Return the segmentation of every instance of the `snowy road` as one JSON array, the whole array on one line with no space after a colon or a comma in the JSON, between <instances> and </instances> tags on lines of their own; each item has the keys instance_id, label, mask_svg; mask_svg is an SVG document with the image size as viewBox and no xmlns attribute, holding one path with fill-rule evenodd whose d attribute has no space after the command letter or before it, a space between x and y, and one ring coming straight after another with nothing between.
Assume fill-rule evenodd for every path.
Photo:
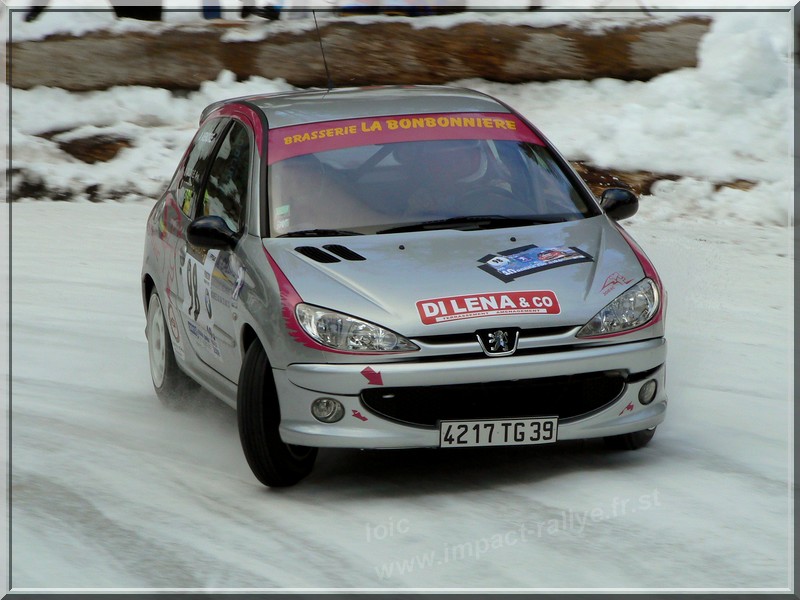
<instances>
[{"instance_id":1,"label":"snowy road","mask_svg":"<svg viewBox=\"0 0 800 600\"><path fill-rule=\"evenodd\" d=\"M669 413L650 446L634 453L613 453L598 442L559 443L553 447L456 451L321 451L315 472L297 487L283 490L264 489L250 473L239 446L234 412L212 399L198 396L196 410L182 413L161 408L150 384L139 281L144 224L150 203L43 203L15 203L12 210L12 542L11 583L14 588L593 588L787 588L790 584L790 466L792 410L792 230L681 219L664 223L635 219L627 226L657 265L669 292Z\"/></svg>"}]
</instances>

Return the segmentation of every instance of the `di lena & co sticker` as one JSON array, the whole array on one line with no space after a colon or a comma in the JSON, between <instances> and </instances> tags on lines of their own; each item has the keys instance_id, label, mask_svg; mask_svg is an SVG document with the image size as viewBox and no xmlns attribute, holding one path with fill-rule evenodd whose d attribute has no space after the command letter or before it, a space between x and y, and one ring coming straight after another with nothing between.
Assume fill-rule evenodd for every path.
<instances>
[{"instance_id":1,"label":"di lena & co sticker","mask_svg":"<svg viewBox=\"0 0 800 600\"><path fill-rule=\"evenodd\" d=\"M418 301L416 305L420 317L423 324L427 325L456 320L503 315L526 314L543 314L554 315L560 313L560 305L554 292L547 290L534 291L483 293L437 298Z\"/></svg>"},{"instance_id":2,"label":"di lena & co sticker","mask_svg":"<svg viewBox=\"0 0 800 600\"><path fill-rule=\"evenodd\" d=\"M507 283L513 281L519 277L545 270L577 263L593 261L593 257L576 247L541 247L534 245L507 250L496 254L489 254L480 259L480 269Z\"/></svg>"}]
</instances>

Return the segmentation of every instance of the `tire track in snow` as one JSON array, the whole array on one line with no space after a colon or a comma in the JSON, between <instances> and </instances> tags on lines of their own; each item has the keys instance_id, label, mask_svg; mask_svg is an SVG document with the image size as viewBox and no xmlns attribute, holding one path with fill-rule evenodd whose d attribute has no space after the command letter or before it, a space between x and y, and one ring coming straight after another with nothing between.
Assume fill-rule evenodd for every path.
<instances>
[{"instance_id":1,"label":"tire track in snow","mask_svg":"<svg viewBox=\"0 0 800 600\"><path fill-rule=\"evenodd\" d=\"M64 529L67 534L79 539L80 544L90 544L98 547L105 552L133 576L141 580L141 587L148 588L168 587L201 588L208 586L208 579L198 574L213 572L218 573L224 572L222 580L214 583L222 586L233 585L251 576L228 565L224 571L219 569L219 560L199 554L199 548L186 548L179 544L148 538L136 531L108 517L90 499L63 485L34 473L26 472L15 472L12 485L12 513L20 511L35 519L55 519ZM12 544L24 543L18 532L12 532Z\"/></svg>"}]
</instances>

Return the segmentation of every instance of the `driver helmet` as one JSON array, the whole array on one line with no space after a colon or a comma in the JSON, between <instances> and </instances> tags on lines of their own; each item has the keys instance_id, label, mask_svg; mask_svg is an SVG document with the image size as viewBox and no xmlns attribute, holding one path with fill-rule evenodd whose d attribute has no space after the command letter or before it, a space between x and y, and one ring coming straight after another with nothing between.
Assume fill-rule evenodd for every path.
<instances>
[{"instance_id":1,"label":"driver helmet","mask_svg":"<svg viewBox=\"0 0 800 600\"><path fill-rule=\"evenodd\" d=\"M422 165L422 172L433 182L440 182L446 185L474 183L479 180L486 174L488 167L488 159L485 146L480 140L449 140L445 141L426 142Z\"/></svg>"}]
</instances>

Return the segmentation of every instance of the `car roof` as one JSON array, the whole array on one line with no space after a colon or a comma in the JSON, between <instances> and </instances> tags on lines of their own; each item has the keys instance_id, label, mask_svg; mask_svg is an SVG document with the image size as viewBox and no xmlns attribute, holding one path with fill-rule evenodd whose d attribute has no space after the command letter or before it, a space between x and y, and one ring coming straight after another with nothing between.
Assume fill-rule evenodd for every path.
<instances>
[{"instance_id":1,"label":"car roof","mask_svg":"<svg viewBox=\"0 0 800 600\"><path fill-rule=\"evenodd\" d=\"M465 88L433 86L382 86L359 88L346 88L320 89L245 96L213 103L204 109L200 121L204 121L209 114L226 105L245 102L263 112L271 128L351 118L414 114L464 112L493 112L510 113L509 109L497 100L485 94Z\"/></svg>"}]
</instances>

